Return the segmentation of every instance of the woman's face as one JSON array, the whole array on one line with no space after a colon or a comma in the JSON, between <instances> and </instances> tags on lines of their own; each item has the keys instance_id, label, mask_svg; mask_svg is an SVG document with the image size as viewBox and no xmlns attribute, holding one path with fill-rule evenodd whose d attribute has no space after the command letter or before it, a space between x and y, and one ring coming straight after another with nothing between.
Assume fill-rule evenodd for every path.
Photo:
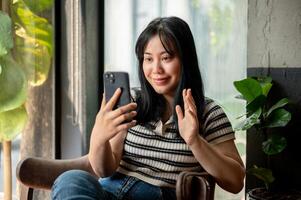
<instances>
[{"instance_id":1,"label":"woman's face","mask_svg":"<svg viewBox=\"0 0 301 200\"><path fill-rule=\"evenodd\" d=\"M143 66L143 71L145 76L147 80L157 93L162 95L166 97L173 97L174 95L180 79L181 67L181 63L179 58L177 54L173 55L173 56L168 53L164 48L162 44L158 35L151 38L146 46L144 53Z\"/></svg>"}]
</instances>

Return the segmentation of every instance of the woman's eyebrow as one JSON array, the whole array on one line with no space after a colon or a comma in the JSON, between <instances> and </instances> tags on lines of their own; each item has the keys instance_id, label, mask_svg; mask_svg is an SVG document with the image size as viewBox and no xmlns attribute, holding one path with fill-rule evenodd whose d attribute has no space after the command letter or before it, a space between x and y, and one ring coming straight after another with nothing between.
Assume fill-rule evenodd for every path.
<instances>
[{"instance_id":1,"label":"woman's eyebrow","mask_svg":"<svg viewBox=\"0 0 301 200\"><path fill-rule=\"evenodd\" d=\"M169 54L167 51L163 51L159 53L160 55L165 54L167 54L165 53ZM153 54L149 52L144 52L144 54L151 55Z\"/></svg>"}]
</instances>

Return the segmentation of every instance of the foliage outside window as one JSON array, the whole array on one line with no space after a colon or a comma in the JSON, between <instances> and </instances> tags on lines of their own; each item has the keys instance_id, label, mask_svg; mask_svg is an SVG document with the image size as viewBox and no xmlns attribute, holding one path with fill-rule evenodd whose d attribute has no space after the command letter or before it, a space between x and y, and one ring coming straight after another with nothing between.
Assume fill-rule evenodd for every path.
<instances>
[{"instance_id":1,"label":"foliage outside window","mask_svg":"<svg viewBox=\"0 0 301 200\"><path fill-rule=\"evenodd\" d=\"M4 186L5 200L11 199L12 192L11 183L11 158L5 158L5 156L11 156L11 142L17 135L21 133L27 121L26 102L28 90L32 87L38 86L43 84L47 78L50 70L53 52L53 28L51 24L52 9L53 5L53 0L3 0L1 5L0 16L0 141L3 145L3 151L10 154L4 154L4 162L9 162L4 164L4 178L5 176Z\"/></svg>"}]
</instances>

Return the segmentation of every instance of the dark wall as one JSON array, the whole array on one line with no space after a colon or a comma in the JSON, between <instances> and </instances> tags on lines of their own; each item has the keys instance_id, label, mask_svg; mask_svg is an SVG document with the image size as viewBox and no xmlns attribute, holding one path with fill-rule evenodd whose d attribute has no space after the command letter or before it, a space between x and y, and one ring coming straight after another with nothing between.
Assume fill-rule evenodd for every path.
<instances>
[{"instance_id":1,"label":"dark wall","mask_svg":"<svg viewBox=\"0 0 301 200\"><path fill-rule=\"evenodd\" d=\"M287 138L288 144L285 150L281 153L270 158L271 167L276 179L272 186L277 190L281 189L294 188L300 190L301 188L301 155L300 157L301 149L301 76L301 68L248 68L247 73L248 76L263 76L268 75L273 78L274 82L273 88L271 90L271 101L279 100L279 98L287 97L292 102L286 107L292 114L292 119L285 128L276 128L271 131L279 133ZM255 163L265 166L268 158L261 151L261 143L263 139L260 135L254 133L254 130L249 130L247 136L247 168L250 168ZM256 178L250 175L247 175L246 188L247 190L255 187L261 184Z\"/></svg>"}]
</instances>

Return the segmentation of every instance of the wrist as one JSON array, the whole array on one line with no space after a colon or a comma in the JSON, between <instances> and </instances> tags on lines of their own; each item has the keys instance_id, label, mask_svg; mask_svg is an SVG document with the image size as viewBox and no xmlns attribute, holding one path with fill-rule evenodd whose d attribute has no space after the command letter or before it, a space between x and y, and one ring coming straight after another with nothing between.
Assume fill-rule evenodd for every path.
<instances>
[{"instance_id":1,"label":"wrist","mask_svg":"<svg viewBox=\"0 0 301 200\"><path fill-rule=\"evenodd\" d=\"M201 143L201 136L198 134L197 133L194 137L188 138L190 139L186 141L186 144L191 148L192 148Z\"/></svg>"}]
</instances>

